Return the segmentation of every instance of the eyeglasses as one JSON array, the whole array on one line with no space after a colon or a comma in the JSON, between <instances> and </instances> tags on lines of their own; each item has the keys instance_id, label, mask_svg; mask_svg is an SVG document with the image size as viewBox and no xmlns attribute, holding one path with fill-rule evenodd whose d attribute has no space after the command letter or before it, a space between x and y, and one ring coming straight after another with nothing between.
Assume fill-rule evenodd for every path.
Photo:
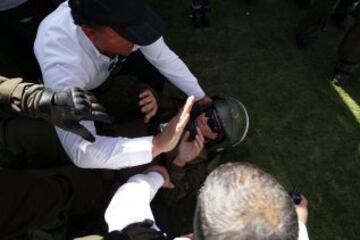
<instances>
[{"instance_id":1,"label":"eyeglasses","mask_svg":"<svg viewBox=\"0 0 360 240\"><path fill-rule=\"evenodd\" d=\"M220 133L222 133L222 129L221 125L219 121L219 119L216 112L214 108L210 108L205 111L206 118L207 116L208 118L208 124L210 128L213 132Z\"/></svg>"}]
</instances>

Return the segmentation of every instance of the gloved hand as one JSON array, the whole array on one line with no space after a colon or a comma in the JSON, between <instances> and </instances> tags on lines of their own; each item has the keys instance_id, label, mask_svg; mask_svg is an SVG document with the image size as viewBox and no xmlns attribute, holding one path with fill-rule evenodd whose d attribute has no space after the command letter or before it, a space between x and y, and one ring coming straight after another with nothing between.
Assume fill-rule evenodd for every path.
<instances>
[{"instance_id":1,"label":"gloved hand","mask_svg":"<svg viewBox=\"0 0 360 240\"><path fill-rule=\"evenodd\" d=\"M111 123L111 119L107 114L104 107L100 105L95 97L89 92L76 88L72 88L65 91L55 92L49 89L45 89L39 101L37 109L37 114L41 117L51 122L61 128L79 135L90 142L94 142L95 138L90 131L78 122L85 120L99 121L106 123Z\"/></svg>"},{"instance_id":2,"label":"gloved hand","mask_svg":"<svg viewBox=\"0 0 360 240\"><path fill-rule=\"evenodd\" d=\"M115 231L111 232L105 236L103 240L166 240L167 238L159 231L155 229L151 228L152 227L154 223L152 220L147 219L142 222L135 223L131 224L126 227L121 231Z\"/></svg>"}]
</instances>

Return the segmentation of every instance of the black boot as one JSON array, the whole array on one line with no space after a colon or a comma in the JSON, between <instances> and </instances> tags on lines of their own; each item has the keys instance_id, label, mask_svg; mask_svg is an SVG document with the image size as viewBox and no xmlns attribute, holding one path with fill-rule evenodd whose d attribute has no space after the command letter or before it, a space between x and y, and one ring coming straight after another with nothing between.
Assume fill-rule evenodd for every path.
<instances>
[{"instance_id":1,"label":"black boot","mask_svg":"<svg viewBox=\"0 0 360 240\"><path fill-rule=\"evenodd\" d=\"M202 6L202 23L204 27L206 27L210 26L210 13L211 9L210 6Z\"/></svg>"},{"instance_id":2,"label":"black boot","mask_svg":"<svg viewBox=\"0 0 360 240\"><path fill-rule=\"evenodd\" d=\"M254 5L258 3L258 0L245 0L245 2L249 5Z\"/></svg>"},{"instance_id":3,"label":"black boot","mask_svg":"<svg viewBox=\"0 0 360 240\"><path fill-rule=\"evenodd\" d=\"M202 14L202 9L201 5L192 5L192 15L191 15L194 27L199 28L197 27L201 27L202 23L202 18L203 12Z\"/></svg>"},{"instance_id":4,"label":"black boot","mask_svg":"<svg viewBox=\"0 0 360 240\"><path fill-rule=\"evenodd\" d=\"M313 1L311 0L295 0L296 5L300 7L301 8L309 8L312 4Z\"/></svg>"},{"instance_id":5,"label":"black boot","mask_svg":"<svg viewBox=\"0 0 360 240\"><path fill-rule=\"evenodd\" d=\"M335 25L339 27L339 28L346 29L351 26L355 22L355 18L353 15L355 12L357 7L353 2L342 5L340 1L340 3L334 11L335 12L331 15L331 19Z\"/></svg>"},{"instance_id":6,"label":"black boot","mask_svg":"<svg viewBox=\"0 0 360 240\"><path fill-rule=\"evenodd\" d=\"M210 10L211 12L210 1L208 0L200 0L202 1L197 0L193 0L192 3L192 18L194 26L194 27L198 28L199 27L208 27L210 24Z\"/></svg>"},{"instance_id":7,"label":"black boot","mask_svg":"<svg viewBox=\"0 0 360 240\"><path fill-rule=\"evenodd\" d=\"M324 29L329 18L334 11L338 4L340 0L314 0L311 6L304 17L300 20L296 28L296 44L299 49L303 49L307 48L317 39L319 35Z\"/></svg>"},{"instance_id":8,"label":"black boot","mask_svg":"<svg viewBox=\"0 0 360 240\"><path fill-rule=\"evenodd\" d=\"M356 64L344 61L340 61L335 68L335 71L333 76L332 81L335 85L343 87L344 86L349 82L352 80L353 74L355 70L357 65Z\"/></svg>"}]
</instances>

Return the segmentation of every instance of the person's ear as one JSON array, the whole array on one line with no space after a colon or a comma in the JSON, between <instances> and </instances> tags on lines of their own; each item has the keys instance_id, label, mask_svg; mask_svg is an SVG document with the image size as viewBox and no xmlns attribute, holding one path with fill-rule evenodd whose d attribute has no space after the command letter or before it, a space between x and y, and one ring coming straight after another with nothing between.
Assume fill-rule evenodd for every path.
<instances>
[{"instance_id":1,"label":"person's ear","mask_svg":"<svg viewBox=\"0 0 360 240\"><path fill-rule=\"evenodd\" d=\"M82 25L81 27L86 36L93 42L96 40L96 30L93 28L89 27L85 25Z\"/></svg>"}]
</instances>

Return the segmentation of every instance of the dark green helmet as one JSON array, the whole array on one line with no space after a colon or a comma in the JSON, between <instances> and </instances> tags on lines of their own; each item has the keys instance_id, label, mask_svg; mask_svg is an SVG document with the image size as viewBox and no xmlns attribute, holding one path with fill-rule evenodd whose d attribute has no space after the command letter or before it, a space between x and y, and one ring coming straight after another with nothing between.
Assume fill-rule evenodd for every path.
<instances>
[{"instance_id":1,"label":"dark green helmet","mask_svg":"<svg viewBox=\"0 0 360 240\"><path fill-rule=\"evenodd\" d=\"M244 105L240 101L233 97L226 97L224 98L218 98L213 101L213 105L215 109L224 132L224 136L223 140L215 144L214 143L215 151L222 151L226 147L230 145L234 147L238 145L242 141L243 141L247 134L249 126L249 117L246 109Z\"/></svg>"}]
</instances>

